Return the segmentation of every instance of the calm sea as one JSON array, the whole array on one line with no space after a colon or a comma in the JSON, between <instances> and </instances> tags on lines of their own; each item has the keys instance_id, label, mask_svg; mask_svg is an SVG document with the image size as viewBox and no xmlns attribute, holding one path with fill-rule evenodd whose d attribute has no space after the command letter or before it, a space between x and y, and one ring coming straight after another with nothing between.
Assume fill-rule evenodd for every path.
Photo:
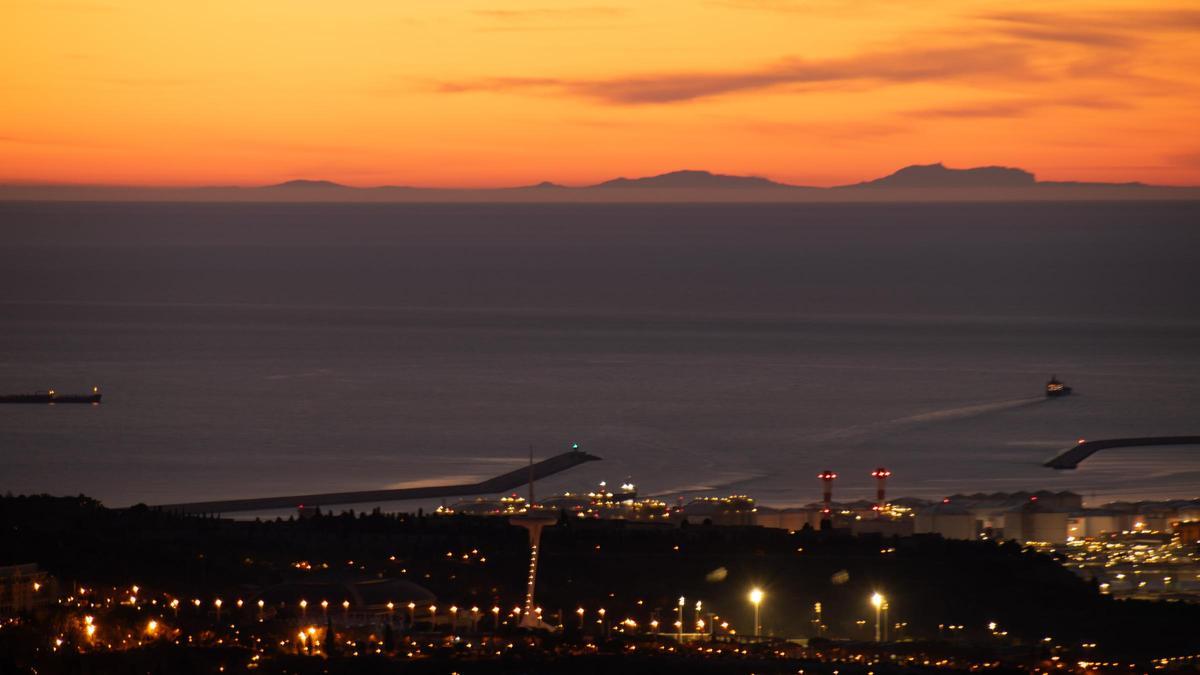
<instances>
[{"instance_id":1,"label":"calm sea","mask_svg":"<svg viewBox=\"0 0 1200 675\"><path fill-rule=\"evenodd\" d=\"M1053 472L1040 463L1079 438L1200 433L1200 205L1179 203L878 205L289 205L0 203L0 393L104 387L102 406L0 406L0 491L93 495L112 505L402 486L485 478L520 465L530 450L545 457L576 443L605 459L547 480L543 492L632 479L644 493L747 493L769 504L799 504L819 498L818 470L838 471L837 497L867 497L876 465L893 470L893 494L936 497L966 490L1073 489L1095 502L1121 498L1200 497L1200 448L1106 450L1074 472ZM1051 373L1075 387L1076 396L1047 402L1040 393Z\"/></svg>"}]
</instances>

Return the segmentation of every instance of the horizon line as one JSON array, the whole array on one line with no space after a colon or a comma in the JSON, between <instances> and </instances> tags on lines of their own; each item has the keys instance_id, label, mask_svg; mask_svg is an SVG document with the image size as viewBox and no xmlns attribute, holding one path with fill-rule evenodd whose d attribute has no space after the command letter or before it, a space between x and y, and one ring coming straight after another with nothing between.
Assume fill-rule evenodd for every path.
<instances>
[{"instance_id":1,"label":"horizon line","mask_svg":"<svg viewBox=\"0 0 1200 675\"><path fill-rule=\"evenodd\" d=\"M256 190L276 188L315 189L445 191L495 191L560 189L579 190L601 187L612 189L631 188L669 190L697 189L705 186L611 185L622 181L632 183L670 176L691 175L711 180L762 181L761 185L742 185L735 188L742 190L765 189L831 190L872 185L906 170L928 168L940 168L950 174L984 170L996 170L1027 174L1031 182L1023 185L929 186L872 186L878 188L903 189L946 189L951 187L983 189L993 187L1012 189L1039 187L1095 187L1200 188L1194 184L1148 183L1138 180L1116 182L1077 180L1039 180L1036 174L1022 168L995 164L972 166L961 168L947 167L941 161L928 164L908 164L888 174L855 182L824 185L789 183L761 174L733 174L705 169L678 169L635 177L623 175L582 184L561 183L550 179L530 183L490 186L434 186L395 183L355 184L324 178L294 177L263 183L149 183L63 182L21 179L0 181L0 186L12 188L65 188L171 190Z\"/></svg>"}]
</instances>

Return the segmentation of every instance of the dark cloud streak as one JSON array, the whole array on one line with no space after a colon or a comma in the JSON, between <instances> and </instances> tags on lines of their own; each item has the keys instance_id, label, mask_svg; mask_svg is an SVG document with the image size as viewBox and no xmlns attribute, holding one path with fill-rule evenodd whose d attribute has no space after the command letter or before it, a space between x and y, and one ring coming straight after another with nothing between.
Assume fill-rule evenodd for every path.
<instances>
[{"instance_id":1,"label":"dark cloud streak","mask_svg":"<svg viewBox=\"0 0 1200 675\"><path fill-rule=\"evenodd\" d=\"M611 104L630 105L675 103L745 91L792 85L862 81L897 83L965 78L1012 77L1034 78L1025 49L1013 44L985 44L973 47L874 52L845 58L820 60L786 59L763 67L729 72L682 72L588 80L549 78L485 78L480 80L438 83L438 90L449 93L483 91L543 90L595 99Z\"/></svg>"},{"instance_id":2,"label":"dark cloud streak","mask_svg":"<svg viewBox=\"0 0 1200 675\"><path fill-rule=\"evenodd\" d=\"M1007 11L973 15L977 28L967 32L971 42L962 46L935 47L899 45L840 58L813 59L791 58L741 70L649 73L596 78L552 77L494 77L435 83L435 90L446 93L477 92L530 92L589 99L607 104L628 106L674 104L764 89L805 90L928 82L969 81L973 84L1050 82L1067 79L1119 78L1159 89L1168 84L1138 74L1135 65L1140 48L1156 36L1200 29L1200 10L1127 10L1070 14L1028 11ZM1045 104L1008 101L931 111L932 116L961 117L1017 117ZM481 10L506 24L561 10ZM725 0L732 4L760 8L792 7L792 3L775 0ZM931 44L914 35L911 44Z\"/></svg>"},{"instance_id":3,"label":"dark cloud streak","mask_svg":"<svg viewBox=\"0 0 1200 675\"><path fill-rule=\"evenodd\" d=\"M1129 104L1120 101L1095 97L1097 98L1082 98L1039 100L1022 99L966 103L964 104L920 109L911 111L907 114L914 117L973 118L1012 118L1025 116L1047 108L1073 108L1093 110L1116 110L1130 108Z\"/></svg>"},{"instance_id":4,"label":"dark cloud streak","mask_svg":"<svg viewBox=\"0 0 1200 675\"><path fill-rule=\"evenodd\" d=\"M1036 41L1067 43L1098 47L1130 48L1146 41L1146 34L1158 32L1187 32L1200 30L1200 10L1125 10L1070 15L1019 11L997 12L980 15L978 18L997 25L994 30L1011 37Z\"/></svg>"}]
</instances>

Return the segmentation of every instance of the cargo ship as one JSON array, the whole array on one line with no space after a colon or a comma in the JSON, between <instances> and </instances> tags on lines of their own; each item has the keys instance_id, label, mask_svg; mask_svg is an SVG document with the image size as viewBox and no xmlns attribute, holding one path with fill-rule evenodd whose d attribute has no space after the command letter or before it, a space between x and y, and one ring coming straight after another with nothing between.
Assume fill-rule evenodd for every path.
<instances>
[{"instance_id":1,"label":"cargo ship","mask_svg":"<svg viewBox=\"0 0 1200 675\"><path fill-rule=\"evenodd\" d=\"M1052 375L1051 379L1046 384L1046 397L1059 397L1071 394L1072 388L1064 384Z\"/></svg>"},{"instance_id":2,"label":"cargo ship","mask_svg":"<svg viewBox=\"0 0 1200 675\"><path fill-rule=\"evenodd\" d=\"M97 404L101 402L102 395L98 387L94 386L90 394L61 394L53 389L43 392L37 392L29 394L0 395L0 404L15 403L47 404L70 403Z\"/></svg>"}]
</instances>

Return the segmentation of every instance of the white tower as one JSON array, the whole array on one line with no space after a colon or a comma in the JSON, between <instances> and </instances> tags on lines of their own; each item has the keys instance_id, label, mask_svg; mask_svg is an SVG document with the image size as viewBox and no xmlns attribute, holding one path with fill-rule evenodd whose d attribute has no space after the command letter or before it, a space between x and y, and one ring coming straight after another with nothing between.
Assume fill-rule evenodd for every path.
<instances>
[{"instance_id":1,"label":"white tower","mask_svg":"<svg viewBox=\"0 0 1200 675\"><path fill-rule=\"evenodd\" d=\"M520 622L520 627L535 629L551 629L551 626L543 622L536 611L535 594L540 542L541 535L543 528L555 524L557 518L531 512L527 514L510 518L510 523L528 529L530 536L531 555L527 583L527 592L525 600L524 613Z\"/></svg>"}]
</instances>

